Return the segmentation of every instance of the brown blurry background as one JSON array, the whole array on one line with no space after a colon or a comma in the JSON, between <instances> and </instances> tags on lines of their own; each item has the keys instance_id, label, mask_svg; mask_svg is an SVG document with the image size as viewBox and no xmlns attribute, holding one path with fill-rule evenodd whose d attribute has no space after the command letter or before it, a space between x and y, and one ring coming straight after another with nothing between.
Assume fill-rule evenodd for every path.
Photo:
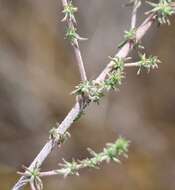
<instances>
[{"instance_id":1,"label":"brown blurry background","mask_svg":"<svg viewBox=\"0 0 175 190\"><path fill-rule=\"evenodd\" d=\"M84 117L71 128L72 138L58 151L54 151L43 165L43 170L55 169L63 157L68 160L75 158L81 159L89 155L85 148L90 147L99 152L106 142L114 141L118 136L122 135L131 141L128 160L123 160L123 165L109 164L104 164L101 170L83 170L80 177L52 177L44 180L44 189L55 190L87 190L117 190L175 190L175 184L175 135L175 57L175 22L173 17L171 26L163 26L158 29L154 27L144 39L143 43L146 47L146 52L159 56L162 62L158 69L148 74L144 72L138 77L135 68L127 69L127 76L119 92L111 92L103 99L99 106L93 104L88 108ZM48 131L58 122L62 120L74 103L74 96L69 95L79 80L79 75L74 55L71 47L64 37L65 24L60 22L62 15L61 0L0 0L0 190L6 190L11 188L18 178L16 171L21 170L21 164L28 165L40 150L48 138ZM127 1L117 0L74 0L79 9L77 16L79 32L84 37L88 37L88 41L80 43L87 73L89 79L94 79L101 71L108 61L108 55L112 56L116 52L117 44L121 42L123 33L129 26L131 10L122 5ZM139 23L143 20L146 7L142 7L139 12Z\"/></svg>"}]
</instances>

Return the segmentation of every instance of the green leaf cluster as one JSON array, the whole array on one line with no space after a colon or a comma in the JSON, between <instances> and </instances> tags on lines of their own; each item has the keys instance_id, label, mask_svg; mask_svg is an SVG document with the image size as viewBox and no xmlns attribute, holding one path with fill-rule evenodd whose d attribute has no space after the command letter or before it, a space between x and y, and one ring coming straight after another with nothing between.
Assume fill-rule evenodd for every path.
<instances>
[{"instance_id":1,"label":"green leaf cluster","mask_svg":"<svg viewBox=\"0 0 175 190\"><path fill-rule=\"evenodd\" d=\"M73 90L72 94L80 95L84 97L86 97L92 102L99 103L101 99L104 95L104 93L105 91L114 90L118 89L119 87L122 83L122 79L124 78L123 65L122 66L120 65L116 66L116 62L114 66L114 67L110 73L108 73L108 75L106 79L102 82L97 83L96 81L85 81L81 83L77 86L76 85L74 92Z\"/></svg>"},{"instance_id":2,"label":"green leaf cluster","mask_svg":"<svg viewBox=\"0 0 175 190\"><path fill-rule=\"evenodd\" d=\"M158 63L160 63L160 61L157 56L152 56L146 57L146 56L145 52L144 54L140 54L140 61L138 62L138 66L139 68L137 73L138 75L142 72L141 71L143 68L148 70L149 73L151 69L159 68L158 67Z\"/></svg>"},{"instance_id":3,"label":"green leaf cluster","mask_svg":"<svg viewBox=\"0 0 175 190\"><path fill-rule=\"evenodd\" d=\"M76 23L74 15L77 11L79 9L73 5L72 2L73 1L69 1L67 5L64 6L64 10L62 11L64 14L64 18L61 20L64 21L68 20L73 22Z\"/></svg>"},{"instance_id":4,"label":"green leaf cluster","mask_svg":"<svg viewBox=\"0 0 175 190\"><path fill-rule=\"evenodd\" d=\"M169 16L170 16L175 13L175 12L171 5L169 4L173 2L172 0L160 0L159 3L148 2L146 2L154 8L147 13L155 13L157 15L157 19L160 24L166 24L170 25L170 23Z\"/></svg>"},{"instance_id":5,"label":"green leaf cluster","mask_svg":"<svg viewBox=\"0 0 175 190\"><path fill-rule=\"evenodd\" d=\"M94 81L85 81L79 84L79 85L75 87L75 90L71 93L73 94L80 95L86 97L88 97L89 100L93 102L99 103L100 100L104 95L103 91L104 87L101 83L97 83Z\"/></svg>"}]
</instances>

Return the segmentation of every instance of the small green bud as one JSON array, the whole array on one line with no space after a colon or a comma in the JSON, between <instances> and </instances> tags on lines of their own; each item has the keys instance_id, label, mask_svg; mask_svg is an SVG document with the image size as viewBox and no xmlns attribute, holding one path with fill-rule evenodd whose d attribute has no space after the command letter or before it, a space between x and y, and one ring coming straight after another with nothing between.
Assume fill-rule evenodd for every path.
<instances>
[{"instance_id":1,"label":"small green bud","mask_svg":"<svg viewBox=\"0 0 175 190\"><path fill-rule=\"evenodd\" d=\"M123 58L115 57L109 57L113 63L112 67L114 70L118 70L118 69L122 71L124 70L124 59Z\"/></svg>"},{"instance_id":2,"label":"small green bud","mask_svg":"<svg viewBox=\"0 0 175 190\"><path fill-rule=\"evenodd\" d=\"M119 70L115 70L108 74L108 78L104 81L106 90L108 91L110 90L114 90L118 89L121 84L122 84L122 80L124 77L123 71L118 69Z\"/></svg>"},{"instance_id":3,"label":"small green bud","mask_svg":"<svg viewBox=\"0 0 175 190\"><path fill-rule=\"evenodd\" d=\"M158 67L158 63L160 63L160 59L159 61L158 57L154 56L149 56L147 59L146 54L140 54L139 69L137 73L139 75L141 72L142 68L144 68L148 70L149 73L151 69L159 68Z\"/></svg>"},{"instance_id":4,"label":"small green bud","mask_svg":"<svg viewBox=\"0 0 175 190\"><path fill-rule=\"evenodd\" d=\"M88 97L90 101L94 102L99 103L100 99L104 96L103 91L104 90L102 85L97 83L94 81L86 81L79 84L79 85L75 87L76 89L71 93L73 94L80 95Z\"/></svg>"},{"instance_id":5,"label":"small green bud","mask_svg":"<svg viewBox=\"0 0 175 190\"><path fill-rule=\"evenodd\" d=\"M74 13L77 12L78 8L73 5L71 0L65 7L64 5L64 10L62 11L65 15L63 19L61 20L64 21L69 20L75 23L76 23L75 16L74 18Z\"/></svg>"}]
</instances>

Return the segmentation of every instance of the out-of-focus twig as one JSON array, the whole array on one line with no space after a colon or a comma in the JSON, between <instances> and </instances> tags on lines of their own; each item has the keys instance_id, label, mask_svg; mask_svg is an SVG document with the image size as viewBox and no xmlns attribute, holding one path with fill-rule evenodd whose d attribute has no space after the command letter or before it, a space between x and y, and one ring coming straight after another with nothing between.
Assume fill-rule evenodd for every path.
<instances>
[{"instance_id":1,"label":"out-of-focus twig","mask_svg":"<svg viewBox=\"0 0 175 190\"><path fill-rule=\"evenodd\" d=\"M35 186L34 186L33 182L30 182L30 184L31 190L36 190Z\"/></svg>"}]
</instances>

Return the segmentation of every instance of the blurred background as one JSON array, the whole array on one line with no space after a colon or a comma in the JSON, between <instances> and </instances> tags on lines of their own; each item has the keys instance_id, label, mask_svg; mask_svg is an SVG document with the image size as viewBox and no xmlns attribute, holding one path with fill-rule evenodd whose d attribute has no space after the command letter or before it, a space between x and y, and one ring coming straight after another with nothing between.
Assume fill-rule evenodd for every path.
<instances>
[{"instance_id":1,"label":"blurred background","mask_svg":"<svg viewBox=\"0 0 175 190\"><path fill-rule=\"evenodd\" d=\"M81 120L74 124L71 130L72 137L63 145L59 151L54 150L42 167L43 171L57 168L63 157L67 160L84 158L88 156L86 148L90 147L99 153L107 142L113 142L120 135L131 141L128 160L124 159L122 165L112 164L104 164L101 170L83 170L80 177L71 176L65 179L61 177L52 177L44 180L44 189L58 190L94 190L98 189L105 190L112 190L116 189L125 190L175 190L175 184L175 140L174 136L175 132L175 57L174 53L175 45L175 22L173 17L171 26L153 27L142 41L146 48L146 52L159 56L162 62L157 70L151 71L151 73L143 72L140 76L136 75L136 68L126 69L126 77L119 91L109 93L98 106L94 104L89 107ZM20 170L23 164L28 166L48 139L48 132L57 122L61 122L75 102L75 97L69 94L80 81L75 58L71 47L68 41L64 39L65 29L65 24L59 21L63 18L61 0L0 0L0 189L5 190L10 189L19 177L15 172ZM79 34L89 39L80 44L89 80L96 78L109 60L108 56L113 56L117 49L117 45L122 41L123 31L130 27L131 9L124 6L125 0L110 0L106 1L98 0L75 0L74 4L80 8L76 15L78 22ZM138 24L144 19L144 11L149 8L143 6L139 11Z\"/></svg>"}]
</instances>

